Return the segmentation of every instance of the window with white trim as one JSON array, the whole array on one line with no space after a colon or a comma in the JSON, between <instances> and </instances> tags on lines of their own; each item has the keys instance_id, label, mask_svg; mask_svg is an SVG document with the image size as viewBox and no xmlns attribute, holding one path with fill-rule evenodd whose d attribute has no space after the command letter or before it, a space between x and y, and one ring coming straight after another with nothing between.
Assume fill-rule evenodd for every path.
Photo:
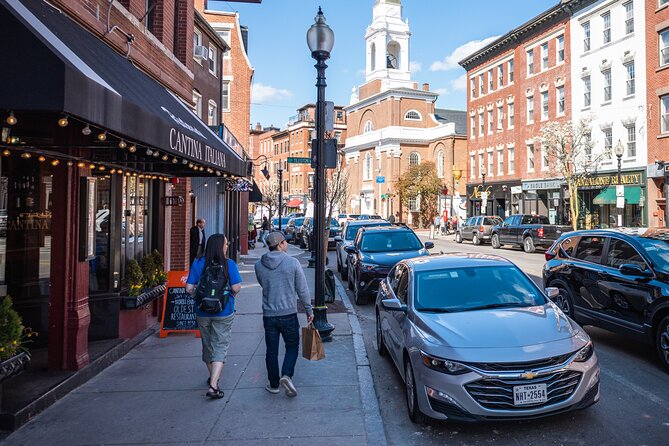
<instances>
[{"instance_id":1,"label":"window with white trim","mask_svg":"<svg viewBox=\"0 0 669 446\"><path fill-rule=\"evenodd\" d=\"M508 68L509 84L513 83L514 81L514 61L512 60L511 59L508 63Z\"/></svg>"},{"instance_id":2,"label":"window with white trim","mask_svg":"<svg viewBox=\"0 0 669 446\"><path fill-rule=\"evenodd\" d=\"M533 96L529 96L526 101L527 115L527 123L533 123L534 121L534 98Z\"/></svg>"},{"instance_id":3,"label":"window with white trim","mask_svg":"<svg viewBox=\"0 0 669 446\"><path fill-rule=\"evenodd\" d=\"M533 74L534 72L534 49L529 49L526 54L527 60L527 72L528 76Z\"/></svg>"},{"instance_id":4,"label":"window with white trim","mask_svg":"<svg viewBox=\"0 0 669 446\"><path fill-rule=\"evenodd\" d=\"M636 128L635 124L631 124L626 126L627 132L627 156L631 158L636 157Z\"/></svg>"},{"instance_id":5,"label":"window with white trim","mask_svg":"<svg viewBox=\"0 0 669 446\"><path fill-rule=\"evenodd\" d=\"M409 211L414 212L418 212L420 209L420 199L419 195L414 197L410 197L408 201L409 207Z\"/></svg>"},{"instance_id":6,"label":"window with white trim","mask_svg":"<svg viewBox=\"0 0 669 446\"><path fill-rule=\"evenodd\" d=\"M479 118L479 136L483 136L484 134L484 127L485 123L484 122L484 116L482 111L480 111L478 116Z\"/></svg>"},{"instance_id":7,"label":"window with white trim","mask_svg":"<svg viewBox=\"0 0 669 446\"><path fill-rule=\"evenodd\" d=\"M194 39L193 43L194 45L194 49L197 47L202 45L202 35L200 31L196 29L194 29ZM195 61L201 64L201 63L200 59L194 57Z\"/></svg>"},{"instance_id":8,"label":"window with white trim","mask_svg":"<svg viewBox=\"0 0 669 446\"><path fill-rule=\"evenodd\" d=\"M494 122L493 115L493 111L492 109L487 111L488 127L488 134L492 133L493 131Z\"/></svg>"},{"instance_id":9,"label":"window with white trim","mask_svg":"<svg viewBox=\"0 0 669 446\"><path fill-rule=\"evenodd\" d=\"M611 40L611 17L610 12L605 12L607 13L602 14L603 26L603 44L608 44Z\"/></svg>"},{"instance_id":10,"label":"window with white trim","mask_svg":"<svg viewBox=\"0 0 669 446\"><path fill-rule=\"evenodd\" d=\"M561 87L557 87L556 91L557 101L557 107L556 112L557 116L563 116L565 113L565 93L564 86L559 86Z\"/></svg>"},{"instance_id":11,"label":"window with white trim","mask_svg":"<svg viewBox=\"0 0 669 446\"><path fill-rule=\"evenodd\" d=\"M514 128L515 115L514 104L515 103L509 103L507 107L508 123L508 128L510 129Z\"/></svg>"},{"instance_id":12,"label":"window with white trim","mask_svg":"<svg viewBox=\"0 0 669 446\"><path fill-rule=\"evenodd\" d=\"M514 174L515 166L515 148L511 147L507 149L508 159L508 174Z\"/></svg>"},{"instance_id":13,"label":"window with white trim","mask_svg":"<svg viewBox=\"0 0 669 446\"><path fill-rule=\"evenodd\" d=\"M223 80L222 83L222 93L221 106L223 111L229 111L230 109L230 89L231 81L229 80Z\"/></svg>"},{"instance_id":14,"label":"window with white trim","mask_svg":"<svg viewBox=\"0 0 669 446\"><path fill-rule=\"evenodd\" d=\"M545 43L541 45L541 70L543 71L547 69L548 69L549 56L548 55L548 43Z\"/></svg>"},{"instance_id":15,"label":"window with white trim","mask_svg":"<svg viewBox=\"0 0 669 446\"><path fill-rule=\"evenodd\" d=\"M494 77L493 70L491 67L488 72L488 91L490 92L494 90Z\"/></svg>"},{"instance_id":16,"label":"window with white trim","mask_svg":"<svg viewBox=\"0 0 669 446\"><path fill-rule=\"evenodd\" d=\"M625 10L625 28L626 36L634 32L634 12L633 3L634 2L630 1L624 4Z\"/></svg>"},{"instance_id":17,"label":"window with white trim","mask_svg":"<svg viewBox=\"0 0 669 446\"><path fill-rule=\"evenodd\" d=\"M592 148L591 137L591 133L588 132L583 134L584 146L584 150L585 158L587 162L591 162L592 160Z\"/></svg>"},{"instance_id":18,"label":"window with white trim","mask_svg":"<svg viewBox=\"0 0 669 446\"><path fill-rule=\"evenodd\" d=\"M549 99L547 91L541 93L541 105L542 109L541 114L541 120L543 121L548 119L549 106L549 102L548 99Z\"/></svg>"},{"instance_id":19,"label":"window with white trim","mask_svg":"<svg viewBox=\"0 0 669 446\"><path fill-rule=\"evenodd\" d=\"M373 169L372 161L372 157L371 153L367 152L365 156L363 163L363 181L368 181L372 179L372 167Z\"/></svg>"},{"instance_id":20,"label":"window with white trim","mask_svg":"<svg viewBox=\"0 0 669 446\"><path fill-rule=\"evenodd\" d=\"M409 157L409 164L410 166L419 165L420 163L420 155L416 152L412 152Z\"/></svg>"},{"instance_id":21,"label":"window with white trim","mask_svg":"<svg viewBox=\"0 0 669 446\"><path fill-rule=\"evenodd\" d=\"M218 125L217 112L217 107L216 103L212 100L208 100L208 124L209 126L213 126Z\"/></svg>"},{"instance_id":22,"label":"window with white trim","mask_svg":"<svg viewBox=\"0 0 669 446\"><path fill-rule=\"evenodd\" d=\"M443 150L438 151L437 160L437 171L439 179L444 177L444 165L445 159Z\"/></svg>"},{"instance_id":23,"label":"window with white trim","mask_svg":"<svg viewBox=\"0 0 669 446\"><path fill-rule=\"evenodd\" d=\"M535 153L534 152L534 144L528 144L527 147L527 168L528 172L533 172L534 170L535 163L534 158Z\"/></svg>"},{"instance_id":24,"label":"window with white trim","mask_svg":"<svg viewBox=\"0 0 669 446\"><path fill-rule=\"evenodd\" d=\"M557 37L556 42L556 63L559 64L563 63L565 59L564 35L561 35Z\"/></svg>"},{"instance_id":25,"label":"window with white trim","mask_svg":"<svg viewBox=\"0 0 669 446\"><path fill-rule=\"evenodd\" d=\"M470 177L475 179L476 175L475 155L470 155Z\"/></svg>"},{"instance_id":26,"label":"window with white trim","mask_svg":"<svg viewBox=\"0 0 669 446\"><path fill-rule=\"evenodd\" d=\"M659 45L660 67L664 66L669 65L669 28L659 33Z\"/></svg>"},{"instance_id":27,"label":"window with white trim","mask_svg":"<svg viewBox=\"0 0 669 446\"><path fill-rule=\"evenodd\" d=\"M499 148L497 151L497 163L498 167L497 174L499 175L503 175L504 173L504 157L503 148Z\"/></svg>"},{"instance_id":28,"label":"window with white trim","mask_svg":"<svg viewBox=\"0 0 669 446\"><path fill-rule=\"evenodd\" d=\"M665 95L660 97L661 111L661 121L660 125L661 133L665 134L669 132L669 95Z\"/></svg>"},{"instance_id":29,"label":"window with white trim","mask_svg":"<svg viewBox=\"0 0 669 446\"><path fill-rule=\"evenodd\" d=\"M482 74L480 75L479 76L479 85L480 95L482 95L485 93L484 88L484 75Z\"/></svg>"},{"instance_id":30,"label":"window with white trim","mask_svg":"<svg viewBox=\"0 0 669 446\"><path fill-rule=\"evenodd\" d=\"M504 69L503 64L500 64L498 67L498 87L500 87L500 88L504 86Z\"/></svg>"},{"instance_id":31,"label":"window with white trim","mask_svg":"<svg viewBox=\"0 0 669 446\"><path fill-rule=\"evenodd\" d=\"M210 44L208 54L209 52L208 60L210 73L214 75L214 76L218 76L217 67L217 48L213 45Z\"/></svg>"},{"instance_id":32,"label":"window with white trim","mask_svg":"<svg viewBox=\"0 0 669 446\"><path fill-rule=\"evenodd\" d=\"M219 36L227 43L229 47L232 47L231 42L231 30L221 30L223 31L218 31ZM224 59L227 59L231 58L231 49L226 50L228 51L224 51L223 56Z\"/></svg>"},{"instance_id":33,"label":"window with white trim","mask_svg":"<svg viewBox=\"0 0 669 446\"><path fill-rule=\"evenodd\" d=\"M480 174L482 173L484 168L485 168L484 158L484 154L483 153L479 153L479 158L478 162L479 168L479 176L483 176Z\"/></svg>"},{"instance_id":34,"label":"window with white trim","mask_svg":"<svg viewBox=\"0 0 669 446\"><path fill-rule=\"evenodd\" d=\"M582 24L583 40L583 48L584 52L586 52L590 51L591 44L590 33L591 35L590 26L590 22L586 22Z\"/></svg>"},{"instance_id":35,"label":"window with white trim","mask_svg":"<svg viewBox=\"0 0 669 446\"><path fill-rule=\"evenodd\" d=\"M659 0L659 6L662 6L669 3L669 0Z\"/></svg>"},{"instance_id":36,"label":"window with white trim","mask_svg":"<svg viewBox=\"0 0 669 446\"><path fill-rule=\"evenodd\" d=\"M470 116L470 129L471 137L473 138L475 137L476 129L475 117L474 116Z\"/></svg>"},{"instance_id":37,"label":"window with white trim","mask_svg":"<svg viewBox=\"0 0 669 446\"><path fill-rule=\"evenodd\" d=\"M501 105L497 107L497 131L499 131L503 130L503 117L504 119L503 112L503 106Z\"/></svg>"},{"instance_id":38,"label":"window with white trim","mask_svg":"<svg viewBox=\"0 0 669 446\"><path fill-rule=\"evenodd\" d=\"M419 112L415 110L411 110L405 113L404 119L407 120L420 121L423 119L422 118Z\"/></svg>"},{"instance_id":39,"label":"window with white trim","mask_svg":"<svg viewBox=\"0 0 669 446\"><path fill-rule=\"evenodd\" d=\"M546 146L542 146L541 149L541 170L543 171L547 171L549 167L549 160L548 147Z\"/></svg>"},{"instance_id":40,"label":"window with white trim","mask_svg":"<svg viewBox=\"0 0 669 446\"><path fill-rule=\"evenodd\" d=\"M202 119L202 95L198 92L194 90L193 91L193 97L194 111L197 116L201 119Z\"/></svg>"},{"instance_id":41,"label":"window with white trim","mask_svg":"<svg viewBox=\"0 0 669 446\"><path fill-rule=\"evenodd\" d=\"M608 69L604 71L603 70L604 96L604 102L610 102L612 98L612 84L611 71L612 70Z\"/></svg>"},{"instance_id":42,"label":"window with white trim","mask_svg":"<svg viewBox=\"0 0 669 446\"><path fill-rule=\"evenodd\" d=\"M627 96L631 96L635 94L635 68L634 61L625 64L626 76L626 92Z\"/></svg>"},{"instance_id":43,"label":"window with white trim","mask_svg":"<svg viewBox=\"0 0 669 446\"><path fill-rule=\"evenodd\" d=\"M609 126L609 128L606 128L602 129L603 134L604 148L604 153L608 155L609 157L613 155L613 150L612 152L613 143L612 130Z\"/></svg>"},{"instance_id":44,"label":"window with white trim","mask_svg":"<svg viewBox=\"0 0 669 446\"><path fill-rule=\"evenodd\" d=\"M488 154L488 163L487 172L490 177L494 176L494 155L493 151L489 151Z\"/></svg>"},{"instance_id":45,"label":"window with white trim","mask_svg":"<svg viewBox=\"0 0 669 446\"><path fill-rule=\"evenodd\" d=\"M590 76L587 76L582 79L583 81L583 86L584 94L583 99L584 103L583 104L584 108L590 107L591 105L591 80Z\"/></svg>"},{"instance_id":46,"label":"window with white trim","mask_svg":"<svg viewBox=\"0 0 669 446\"><path fill-rule=\"evenodd\" d=\"M471 97L474 98L476 97L476 82L474 78L470 78L470 83Z\"/></svg>"},{"instance_id":47,"label":"window with white trim","mask_svg":"<svg viewBox=\"0 0 669 446\"><path fill-rule=\"evenodd\" d=\"M371 120L367 120L364 125L363 132L364 133L368 133L373 131L373 125Z\"/></svg>"}]
</instances>

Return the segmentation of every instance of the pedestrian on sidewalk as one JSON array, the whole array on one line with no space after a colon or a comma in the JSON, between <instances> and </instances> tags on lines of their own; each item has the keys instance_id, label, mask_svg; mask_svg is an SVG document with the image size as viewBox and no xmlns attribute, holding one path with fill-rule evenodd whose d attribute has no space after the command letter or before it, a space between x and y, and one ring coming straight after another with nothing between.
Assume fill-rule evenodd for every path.
<instances>
[{"instance_id":1,"label":"pedestrian on sidewalk","mask_svg":"<svg viewBox=\"0 0 669 446\"><path fill-rule=\"evenodd\" d=\"M263 290L263 322L265 333L266 351L266 365L269 383L265 388L269 393L278 394L282 385L287 396L293 397L297 395L297 391L292 381L299 348L299 333L300 327L297 315L297 299L299 298L305 308L308 324L314 320L310 296L304 271L298 260L286 254L289 245L281 231L273 231L265 238L270 249L255 265L256 277ZM286 352L283 361L280 378L279 372L278 359L279 342L280 336L283 337Z\"/></svg>"},{"instance_id":2,"label":"pedestrian on sidewalk","mask_svg":"<svg viewBox=\"0 0 669 446\"><path fill-rule=\"evenodd\" d=\"M263 244L263 248L267 246L266 236L267 237L269 233L269 222L267 217L263 215L261 226L261 231L260 240Z\"/></svg>"},{"instance_id":3,"label":"pedestrian on sidewalk","mask_svg":"<svg viewBox=\"0 0 669 446\"><path fill-rule=\"evenodd\" d=\"M226 358L231 336L231 330L234 319L234 296L240 291L242 280L237 265L234 261L227 258L228 240L223 234L213 234L207 241L204 256L197 258L192 264L186 284L186 292L193 294L196 290L201 278L206 274L208 268L222 267L230 290L230 296L225 305L219 313L212 313L206 312L199 308L196 309L196 322L200 331L202 347L202 359L209 371L209 378L207 382L209 386L206 396L210 398L223 398L224 393L219 387L219 381Z\"/></svg>"}]
</instances>

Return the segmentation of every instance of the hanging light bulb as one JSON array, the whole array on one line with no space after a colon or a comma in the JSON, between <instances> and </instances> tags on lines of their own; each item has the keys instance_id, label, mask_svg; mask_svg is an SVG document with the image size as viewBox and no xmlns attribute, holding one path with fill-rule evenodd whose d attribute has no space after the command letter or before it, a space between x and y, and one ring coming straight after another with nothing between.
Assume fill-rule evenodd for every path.
<instances>
[{"instance_id":1,"label":"hanging light bulb","mask_svg":"<svg viewBox=\"0 0 669 446\"><path fill-rule=\"evenodd\" d=\"M177 157L175 157L172 159L172 163L174 164L178 163L178 161Z\"/></svg>"},{"instance_id":2,"label":"hanging light bulb","mask_svg":"<svg viewBox=\"0 0 669 446\"><path fill-rule=\"evenodd\" d=\"M132 153L136 152L137 148L136 145L132 144L129 148L128 150Z\"/></svg>"},{"instance_id":3,"label":"hanging light bulb","mask_svg":"<svg viewBox=\"0 0 669 446\"><path fill-rule=\"evenodd\" d=\"M93 170L94 170L96 166L94 166L96 165L91 163L89 166L90 169Z\"/></svg>"},{"instance_id":4,"label":"hanging light bulb","mask_svg":"<svg viewBox=\"0 0 669 446\"><path fill-rule=\"evenodd\" d=\"M149 148L147 148L146 153L146 155L151 156L153 153L153 151Z\"/></svg>"},{"instance_id":5,"label":"hanging light bulb","mask_svg":"<svg viewBox=\"0 0 669 446\"><path fill-rule=\"evenodd\" d=\"M25 152L21 154L21 156L23 159L27 159L31 158L32 155L30 153L26 152Z\"/></svg>"},{"instance_id":6,"label":"hanging light bulb","mask_svg":"<svg viewBox=\"0 0 669 446\"><path fill-rule=\"evenodd\" d=\"M83 162L78 162L77 165L78 168L83 168L85 167L85 163Z\"/></svg>"},{"instance_id":7,"label":"hanging light bulb","mask_svg":"<svg viewBox=\"0 0 669 446\"><path fill-rule=\"evenodd\" d=\"M116 174L123 175L123 173L122 169L118 169L117 172L118 173Z\"/></svg>"},{"instance_id":8,"label":"hanging light bulb","mask_svg":"<svg viewBox=\"0 0 669 446\"><path fill-rule=\"evenodd\" d=\"M153 157L157 157L161 154L157 151L156 151L153 153Z\"/></svg>"},{"instance_id":9,"label":"hanging light bulb","mask_svg":"<svg viewBox=\"0 0 669 446\"><path fill-rule=\"evenodd\" d=\"M113 167L110 171L111 174L115 174L116 173L116 169L114 168Z\"/></svg>"},{"instance_id":10,"label":"hanging light bulb","mask_svg":"<svg viewBox=\"0 0 669 446\"><path fill-rule=\"evenodd\" d=\"M217 170L216 173L216 175L220 177L221 176L221 172Z\"/></svg>"},{"instance_id":11,"label":"hanging light bulb","mask_svg":"<svg viewBox=\"0 0 669 446\"><path fill-rule=\"evenodd\" d=\"M74 165L75 164L71 161L68 161L67 164L68 167L70 167Z\"/></svg>"},{"instance_id":12,"label":"hanging light bulb","mask_svg":"<svg viewBox=\"0 0 669 446\"><path fill-rule=\"evenodd\" d=\"M103 165L101 165L97 168L101 171L105 171L106 169L107 168Z\"/></svg>"},{"instance_id":13,"label":"hanging light bulb","mask_svg":"<svg viewBox=\"0 0 669 446\"><path fill-rule=\"evenodd\" d=\"M90 135L92 131L91 130L90 126L87 123L86 125L82 130L82 134L86 136Z\"/></svg>"},{"instance_id":14,"label":"hanging light bulb","mask_svg":"<svg viewBox=\"0 0 669 446\"><path fill-rule=\"evenodd\" d=\"M102 142L102 141L106 141L107 137L107 131L101 132L103 133L98 134L97 139Z\"/></svg>"},{"instance_id":15,"label":"hanging light bulb","mask_svg":"<svg viewBox=\"0 0 669 446\"><path fill-rule=\"evenodd\" d=\"M125 149L127 147L127 143L122 139L121 139L118 144L118 147L121 149Z\"/></svg>"},{"instance_id":16,"label":"hanging light bulb","mask_svg":"<svg viewBox=\"0 0 669 446\"><path fill-rule=\"evenodd\" d=\"M47 161L46 160L46 158L42 155L41 154L38 158L38 161L43 162Z\"/></svg>"},{"instance_id":17,"label":"hanging light bulb","mask_svg":"<svg viewBox=\"0 0 669 446\"><path fill-rule=\"evenodd\" d=\"M188 163L188 167L191 168L193 168L194 164L193 166L193 163Z\"/></svg>"},{"instance_id":18,"label":"hanging light bulb","mask_svg":"<svg viewBox=\"0 0 669 446\"><path fill-rule=\"evenodd\" d=\"M61 127L67 127L69 123L68 120L68 116L66 115L62 115L58 121L58 125Z\"/></svg>"},{"instance_id":19,"label":"hanging light bulb","mask_svg":"<svg viewBox=\"0 0 669 446\"><path fill-rule=\"evenodd\" d=\"M130 172L126 172L125 174L126 176L130 176L132 174Z\"/></svg>"},{"instance_id":20,"label":"hanging light bulb","mask_svg":"<svg viewBox=\"0 0 669 446\"><path fill-rule=\"evenodd\" d=\"M165 154L161 157L162 161L168 161L169 158L167 154Z\"/></svg>"},{"instance_id":21,"label":"hanging light bulb","mask_svg":"<svg viewBox=\"0 0 669 446\"><path fill-rule=\"evenodd\" d=\"M7 149L4 149L6 150L3 150L2 155L4 156L8 156L12 153Z\"/></svg>"},{"instance_id":22,"label":"hanging light bulb","mask_svg":"<svg viewBox=\"0 0 669 446\"><path fill-rule=\"evenodd\" d=\"M199 171L204 171L204 167L202 166L200 166L199 169Z\"/></svg>"},{"instance_id":23,"label":"hanging light bulb","mask_svg":"<svg viewBox=\"0 0 669 446\"><path fill-rule=\"evenodd\" d=\"M54 166L54 167L59 165L60 161L57 159L55 159L51 161L51 165Z\"/></svg>"},{"instance_id":24,"label":"hanging light bulb","mask_svg":"<svg viewBox=\"0 0 669 446\"><path fill-rule=\"evenodd\" d=\"M185 159L183 159L182 162L182 164L186 165L187 163L188 165L188 161Z\"/></svg>"},{"instance_id":25,"label":"hanging light bulb","mask_svg":"<svg viewBox=\"0 0 669 446\"><path fill-rule=\"evenodd\" d=\"M10 113L8 117L6 119L6 123L9 125L14 125L17 123L17 119L14 115L14 111L10 111Z\"/></svg>"}]
</instances>

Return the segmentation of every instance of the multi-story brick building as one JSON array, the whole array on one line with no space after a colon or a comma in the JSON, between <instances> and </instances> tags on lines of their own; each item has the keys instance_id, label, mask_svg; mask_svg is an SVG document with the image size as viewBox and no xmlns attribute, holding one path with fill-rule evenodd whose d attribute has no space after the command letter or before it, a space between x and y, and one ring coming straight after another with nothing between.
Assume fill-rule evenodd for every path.
<instances>
[{"instance_id":1,"label":"multi-story brick building","mask_svg":"<svg viewBox=\"0 0 669 446\"><path fill-rule=\"evenodd\" d=\"M353 213L378 214L384 217L397 213L415 223L420 206L420 197L412 198L408 209L402 209L394 181L413 164L430 160L436 163L439 176L450 191L439 200L439 211L460 205L460 194L464 195L464 184L453 192L453 170L465 170L466 125L464 112L434 109L438 94L429 91L429 85L424 84L420 90L417 83L411 80L409 65L409 24L402 20L402 8L400 0L378 0L373 7L373 20L366 33L366 82L353 92L350 105L344 108L347 114L347 136L344 151L349 170L350 201L347 211ZM466 181L466 173L461 182Z\"/></svg>"},{"instance_id":2,"label":"multi-story brick building","mask_svg":"<svg viewBox=\"0 0 669 446\"><path fill-rule=\"evenodd\" d=\"M669 207L666 202L669 195L669 15L669 0L645 0L645 29L639 24L637 29L640 33L643 29L645 35L647 86L647 133L648 147L647 170L648 175L647 190L647 201L648 225L652 227L661 226L669 226ZM638 80L644 80L638 76Z\"/></svg>"}]
</instances>

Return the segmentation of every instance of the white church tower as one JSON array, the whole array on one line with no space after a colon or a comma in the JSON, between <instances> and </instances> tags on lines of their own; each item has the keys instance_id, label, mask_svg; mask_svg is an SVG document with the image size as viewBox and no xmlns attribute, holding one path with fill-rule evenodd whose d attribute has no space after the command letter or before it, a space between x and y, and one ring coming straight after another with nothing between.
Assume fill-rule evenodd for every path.
<instances>
[{"instance_id":1,"label":"white church tower","mask_svg":"<svg viewBox=\"0 0 669 446\"><path fill-rule=\"evenodd\" d=\"M366 43L366 83L376 80L382 80L382 90L401 87L413 88L414 84L411 80L409 53L410 34L408 21L402 21L402 6L400 0L376 0L373 10L373 21L366 31L365 37Z\"/></svg>"}]
</instances>

